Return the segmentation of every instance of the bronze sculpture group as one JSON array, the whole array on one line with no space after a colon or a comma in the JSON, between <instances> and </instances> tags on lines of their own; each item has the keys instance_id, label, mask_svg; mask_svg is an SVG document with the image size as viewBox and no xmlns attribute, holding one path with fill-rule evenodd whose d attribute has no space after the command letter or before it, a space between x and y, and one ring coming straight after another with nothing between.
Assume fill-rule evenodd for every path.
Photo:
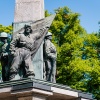
<instances>
[{"instance_id":1,"label":"bronze sculpture group","mask_svg":"<svg viewBox=\"0 0 100 100\"><path fill-rule=\"evenodd\" d=\"M32 63L32 56L35 49L33 48L37 48L37 45L36 40L38 43L38 39L41 39L43 34L43 32L35 32L33 31L31 26L29 25L25 25L24 27L24 31L25 32L16 34L16 35L12 40L10 44L7 43L7 36L5 36L3 35L7 33L1 33L0 40L3 43L1 47L0 48L0 58L2 69L2 80L5 81L13 80L17 79L15 77L18 73L19 69L22 68L23 72L22 78L34 78L35 74L33 68L34 67ZM56 62L57 54L56 49L52 42L51 43L52 35L50 32L47 32L44 41L43 47L44 57L43 55L44 61L44 79L51 82L56 82L55 76L56 72Z\"/></svg>"}]
</instances>

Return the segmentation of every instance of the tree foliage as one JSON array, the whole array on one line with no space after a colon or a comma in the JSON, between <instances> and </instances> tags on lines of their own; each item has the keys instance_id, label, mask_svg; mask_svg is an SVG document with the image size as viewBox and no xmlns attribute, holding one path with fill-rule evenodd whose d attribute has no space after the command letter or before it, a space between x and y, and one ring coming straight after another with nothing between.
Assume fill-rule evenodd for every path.
<instances>
[{"instance_id":1,"label":"tree foliage","mask_svg":"<svg viewBox=\"0 0 100 100\"><path fill-rule=\"evenodd\" d=\"M12 34L12 29L13 31L12 26L13 25L5 26L4 26L0 24L0 34L1 32L5 32L11 34Z\"/></svg>"},{"instance_id":2,"label":"tree foliage","mask_svg":"<svg viewBox=\"0 0 100 100\"><path fill-rule=\"evenodd\" d=\"M100 40L98 35L97 34L99 33L94 33L88 34L84 28L80 25L80 21L79 19L80 15L81 14L72 12L68 7L62 7L64 8L59 8L55 10L56 16L51 26L49 32L50 30L53 34L53 41L57 47L58 54L57 63L57 82L60 83L67 85L75 89L85 91L83 92L88 92L92 93L95 98L100 99L100 61Z\"/></svg>"}]
</instances>

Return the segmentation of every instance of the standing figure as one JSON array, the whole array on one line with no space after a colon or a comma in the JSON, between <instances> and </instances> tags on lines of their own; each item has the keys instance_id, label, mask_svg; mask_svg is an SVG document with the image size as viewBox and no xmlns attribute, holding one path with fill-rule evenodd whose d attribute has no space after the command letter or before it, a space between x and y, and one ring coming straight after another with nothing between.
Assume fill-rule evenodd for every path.
<instances>
[{"instance_id":1,"label":"standing figure","mask_svg":"<svg viewBox=\"0 0 100 100\"><path fill-rule=\"evenodd\" d=\"M56 64L57 52L55 47L53 43L51 42L52 38L52 33L48 32L45 37L44 46L44 73L45 73L44 77L46 77L46 80L51 82L56 83L56 77L55 79L56 71Z\"/></svg>"},{"instance_id":2,"label":"standing figure","mask_svg":"<svg viewBox=\"0 0 100 100\"><path fill-rule=\"evenodd\" d=\"M2 69L2 80L4 81L8 81L9 79L9 74L8 69L9 71L8 61L9 49L9 45L8 40L7 42L8 37L7 33L3 32L1 33L0 34L0 58Z\"/></svg>"},{"instance_id":3,"label":"standing figure","mask_svg":"<svg viewBox=\"0 0 100 100\"><path fill-rule=\"evenodd\" d=\"M28 78L26 77L30 78L34 78L35 74L34 75L32 60L32 56L31 52L32 52L35 45L35 41L42 36L40 35L42 34L37 33L39 34L35 33L35 34L33 33L30 25L25 25L24 28L24 32L22 33L18 33L11 42L10 45L10 49L12 57L13 55L12 59L13 58L11 63L10 72L10 80L16 80L15 77L18 73L20 67L22 67L26 70L23 71L25 71L23 77Z\"/></svg>"}]
</instances>

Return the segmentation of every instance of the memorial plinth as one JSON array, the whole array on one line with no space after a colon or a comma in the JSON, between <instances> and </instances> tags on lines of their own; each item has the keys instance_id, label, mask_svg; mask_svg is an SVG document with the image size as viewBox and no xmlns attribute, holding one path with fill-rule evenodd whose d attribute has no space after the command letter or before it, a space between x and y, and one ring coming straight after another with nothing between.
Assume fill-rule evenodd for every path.
<instances>
[{"instance_id":1,"label":"memorial plinth","mask_svg":"<svg viewBox=\"0 0 100 100\"><path fill-rule=\"evenodd\" d=\"M74 90L67 86L59 84L56 84L40 80L34 79L23 79L21 80L11 81L3 83L0 83L0 100L93 100L92 97L92 95L88 93L85 93L80 91Z\"/></svg>"}]
</instances>

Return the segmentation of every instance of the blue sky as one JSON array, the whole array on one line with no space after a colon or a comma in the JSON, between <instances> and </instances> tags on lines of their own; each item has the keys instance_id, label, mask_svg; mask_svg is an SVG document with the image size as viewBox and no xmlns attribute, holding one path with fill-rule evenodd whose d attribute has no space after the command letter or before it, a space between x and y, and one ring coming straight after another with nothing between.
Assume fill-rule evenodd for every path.
<instances>
[{"instance_id":1,"label":"blue sky","mask_svg":"<svg viewBox=\"0 0 100 100\"><path fill-rule=\"evenodd\" d=\"M51 13L54 13L54 10L58 8L58 7L62 7L66 6L70 8L73 12L76 12L81 14L80 19L80 20L82 27L86 29L88 33L97 32L98 32L99 28L98 21L100 21L100 0L44 0L45 4L45 10L47 10ZM5 26L11 25L14 19L15 0L0 0L0 24L4 25Z\"/></svg>"}]
</instances>

